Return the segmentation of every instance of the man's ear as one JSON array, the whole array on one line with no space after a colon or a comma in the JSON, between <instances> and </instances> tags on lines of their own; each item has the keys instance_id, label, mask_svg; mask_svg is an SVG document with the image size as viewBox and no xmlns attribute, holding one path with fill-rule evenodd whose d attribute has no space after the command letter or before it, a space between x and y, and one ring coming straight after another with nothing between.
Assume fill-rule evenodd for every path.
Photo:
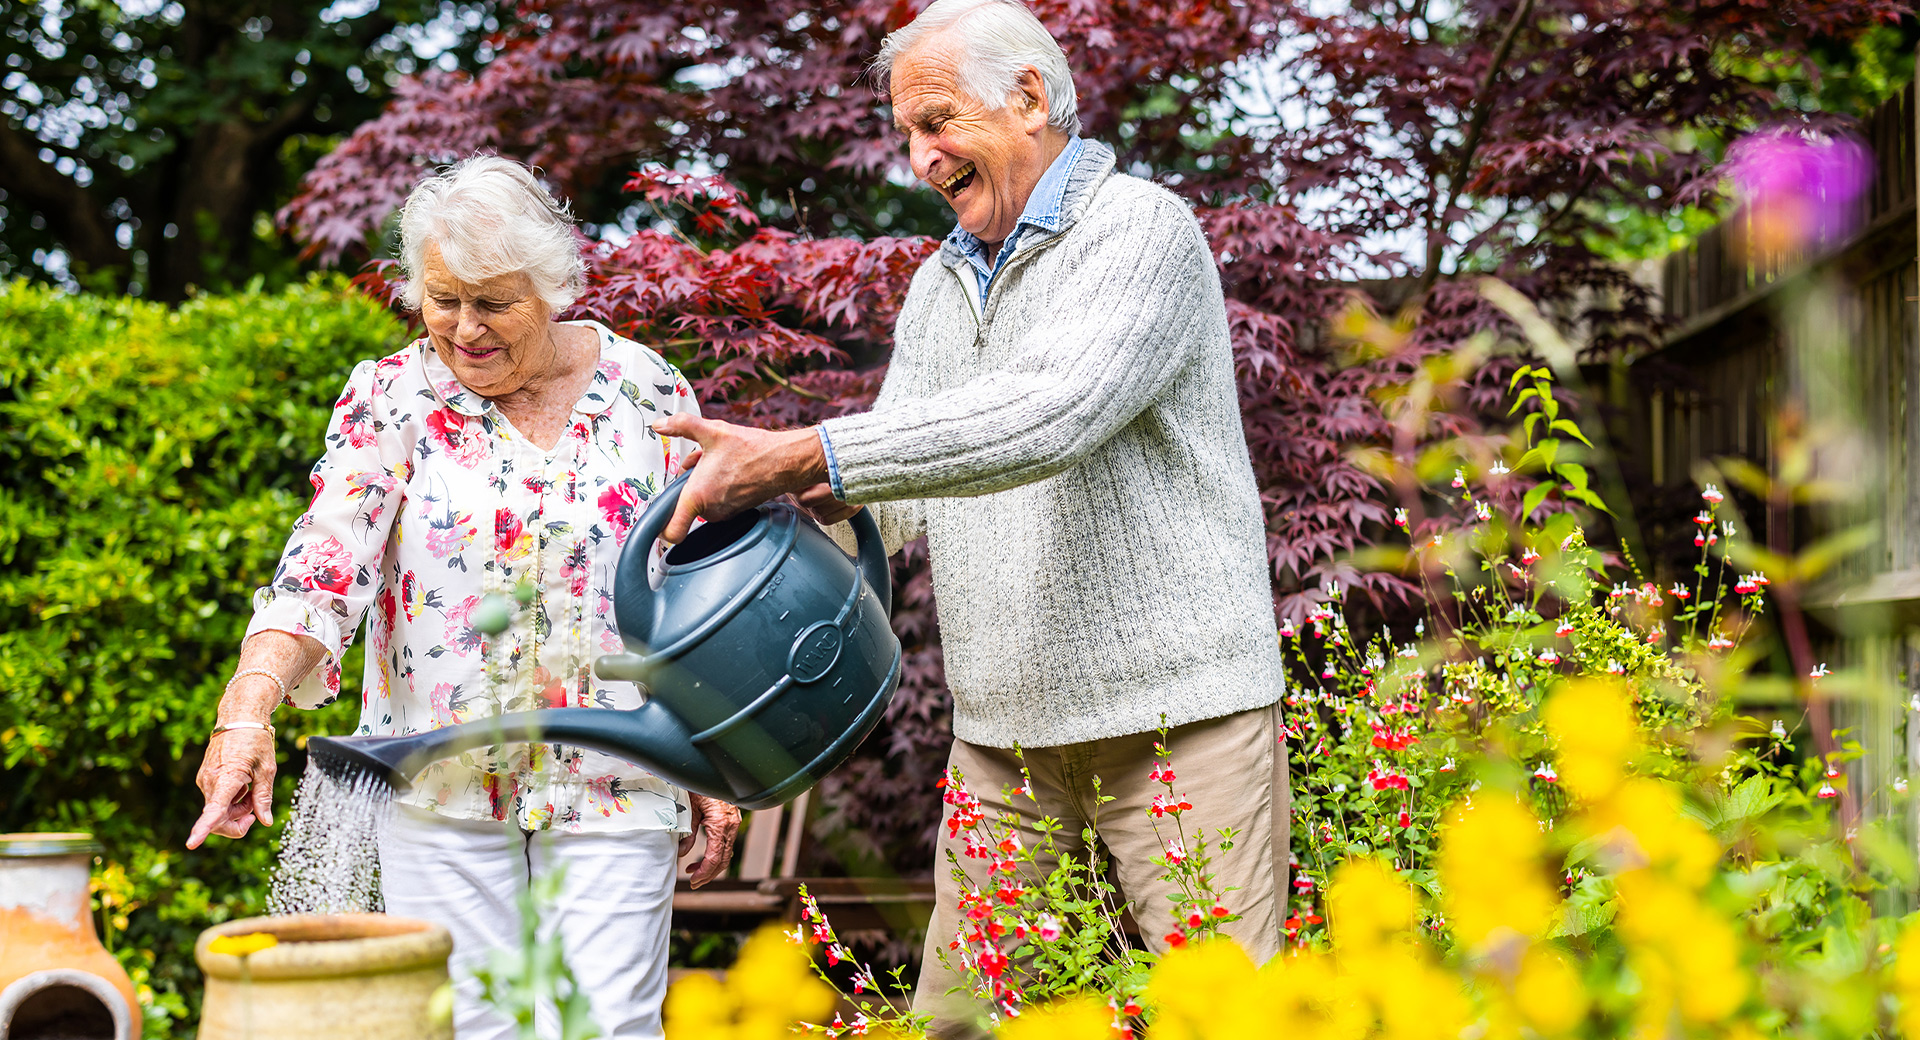
<instances>
[{"instance_id":1,"label":"man's ear","mask_svg":"<svg viewBox=\"0 0 1920 1040\"><path fill-rule=\"evenodd\" d=\"M1044 81L1037 70L1031 65L1022 70L1016 84L1016 91L1013 101L1018 107L1018 114L1027 133L1036 134L1045 129L1050 117L1050 108Z\"/></svg>"}]
</instances>

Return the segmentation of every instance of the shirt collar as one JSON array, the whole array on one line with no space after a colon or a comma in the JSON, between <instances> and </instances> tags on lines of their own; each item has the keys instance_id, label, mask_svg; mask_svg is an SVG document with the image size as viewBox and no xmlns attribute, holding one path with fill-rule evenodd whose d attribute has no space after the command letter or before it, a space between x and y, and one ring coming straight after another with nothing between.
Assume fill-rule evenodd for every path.
<instances>
[{"instance_id":1,"label":"shirt collar","mask_svg":"<svg viewBox=\"0 0 1920 1040\"><path fill-rule=\"evenodd\" d=\"M426 376L435 393L449 408L463 415L481 418L493 407L490 401L465 386L441 358L428 340L423 338L418 344ZM610 356L611 332L597 322L587 320L566 323L592 328L601 339L600 359L588 387L574 407L574 411L590 415L605 413L619 395L623 376L622 366Z\"/></svg>"},{"instance_id":2,"label":"shirt collar","mask_svg":"<svg viewBox=\"0 0 1920 1040\"><path fill-rule=\"evenodd\" d=\"M1036 186L1010 240L1017 236L1024 224L1048 235L1062 233L1073 224L1088 203L1095 190L1114 169L1115 155L1111 148L1101 142L1075 137L1050 166ZM938 255L946 266L952 267L969 260L984 268L985 247L976 237L956 227L943 242Z\"/></svg>"},{"instance_id":3,"label":"shirt collar","mask_svg":"<svg viewBox=\"0 0 1920 1040\"><path fill-rule=\"evenodd\" d=\"M1031 226L1049 233L1059 232L1066 218L1065 198L1070 179L1069 174L1085 148L1086 140L1075 135L1047 168L1033 190L1009 240L1015 239L1021 226ZM945 240L970 259L985 257L985 245L974 235L957 226Z\"/></svg>"}]
</instances>

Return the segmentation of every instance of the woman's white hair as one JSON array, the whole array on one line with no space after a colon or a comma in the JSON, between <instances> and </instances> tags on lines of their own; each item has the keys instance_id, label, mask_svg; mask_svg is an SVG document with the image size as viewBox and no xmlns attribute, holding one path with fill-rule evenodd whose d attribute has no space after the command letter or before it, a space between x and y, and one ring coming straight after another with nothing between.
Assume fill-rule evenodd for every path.
<instances>
[{"instance_id":1,"label":"woman's white hair","mask_svg":"<svg viewBox=\"0 0 1920 1040\"><path fill-rule=\"evenodd\" d=\"M528 274L536 294L556 312L570 305L585 289L585 267L569 210L540 184L530 167L499 156L477 155L443 168L421 182L411 193L400 215L400 262L405 281L403 300L408 308L419 309L423 296L423 265L428 245L438 245L445 267L454 277L470 283L517 272Z\"/></svg>"},{"instance_id":2,"label":"woman's white hair","mask_svg":"<svg viewBox=\"0 0 1920 1040\"><path fill-rule=\"evenodd\" d=\"M960 85L990 110L1003 108L1017 88L1020 73L1029 66L1037 70L1047 95L1050 126L1068 134L1080 133L1076 92L1068 63L1061 47L1022 0L936 0L908 24L887 36L870 68L876 82L889 83L897 60L931 37L953 27L962 52L958 73Z\"/></svg>"}]
</instances>

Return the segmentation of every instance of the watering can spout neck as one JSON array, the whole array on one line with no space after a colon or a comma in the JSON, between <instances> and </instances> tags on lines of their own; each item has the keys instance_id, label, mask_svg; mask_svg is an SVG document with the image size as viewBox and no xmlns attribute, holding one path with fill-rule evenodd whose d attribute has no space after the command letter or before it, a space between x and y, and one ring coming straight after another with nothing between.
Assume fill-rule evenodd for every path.
<instances>
[{"instance_id":1,"label":"watering can spout neck","mask_svg":"<svg viewBox=\"0 0 1920 1040\"><path fill-rule=\"evenodd\" d=\"M399 791L410 787L413 779L430 764L466 751L498 744L552 742L587 748L632 761L674 784L697 793L725 799L733 796L727 783L705 754L694 745L685 726L670 712L651 700L634 709L558 708L515 713L400 737L326 737L310 739L308 749L314 763L336 778L371 774Z\"/></svg>"}]
</instances>

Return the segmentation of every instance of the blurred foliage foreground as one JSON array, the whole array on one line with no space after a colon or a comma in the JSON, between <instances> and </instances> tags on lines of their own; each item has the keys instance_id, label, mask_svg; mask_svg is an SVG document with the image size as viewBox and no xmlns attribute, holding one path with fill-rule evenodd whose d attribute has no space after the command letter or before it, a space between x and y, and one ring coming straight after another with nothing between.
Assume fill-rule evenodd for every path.
<instances>
[{"instance_id":1,"label":"blurred foliage foreground","mask_svg":"<svg viewBox=\"0 0 1920 1040\"><path fill-rule=\"evenodd\" d=\"M217 841L191 854L182 845L203 800L193 782L204 740L251 611L250 594L269 578L290 522L309 497L305 479L344 372L358 359L386 354L405 341L402 324L336 278L269 295L256 291L194 299L176 309L124 298L72 295L19 283L0 287L0 830L91 830L106 844L95 884L103 938L136 980L150 1037L189 1035L198 1010L200 981L191 950L201 928L261 908L274 849L267 840ZM276 807L287 805L305 759L299 749L307 733L349 730L359 697L347 696L325 711L284 713L278 724L282 770Z\"/></svg>"},{"instance_id":2,"label":"blurred foliage foreground","mask_svg":"<svg viewBox=\"0 0 1920 1040\"><path fill-rule=\"evenodd\" d=\"M1258 967L1220 930L1235 919L1239 893L1211 890L1207 864L1235 854L1231 834L1203 835L1181 824L1191 805L1172 760L1140 764L1168 790L1148 811L1166 847L1158 862L1181 890L1169 906L1131 908L1159 955L1127 942L1103 864L1039 858L1010 818L997 818L949 772L945 826L968 839L948 865L961 881L961 925L946 947L987 1027L1004 1040L1301 1038L1808 1037L1920 1036L1920 922L1875 912L1917 884L1914 854L1889 810L1907 801L1904 779L1868 800L1849 788L1845 767L1862 749L1830 721L1830 668L1796 660L1792 681L1745 675L1796 621L1790 589L1845 553L1826 543L1791 558L1745 542L1732 500L1714 483L1702 485L1695 562L1684 574L1644 575L1624 550L1603 551L1605 454L1589 442L1559 381L1577 377L1570 349L1524 298L1491 281L1481 289L1528 337L1504 347L1487 335L1413 365L1381 405L1403 434L1361 462L1399 492L1405 543L1371 560L1422 584L1429 610L1413 632L1363 631L1348 622L1338 589L1301 624L1282 622L1281 641L1296 667L1282 713L1293 770L1292 904L1284 953ZM857 962L811 901L799 928L749 943L733 979L685 979L667 1000L669 1038L772 1037L798 1027L830 1036L923 1036L905 988ZM1508 383L1515 426L1506 436L1429 440L1426 433L1497 350L1548 361L1519 364ZM1340 329L1354 351L1393 354L1409 332L1358 311ZM1723 466L1743 492L1775 492L1794 475ZM1788 687L1773 718L1740 715L1741 693ZM822 982L800 984L811 963Z\"/></svg>"}]
</instances>

